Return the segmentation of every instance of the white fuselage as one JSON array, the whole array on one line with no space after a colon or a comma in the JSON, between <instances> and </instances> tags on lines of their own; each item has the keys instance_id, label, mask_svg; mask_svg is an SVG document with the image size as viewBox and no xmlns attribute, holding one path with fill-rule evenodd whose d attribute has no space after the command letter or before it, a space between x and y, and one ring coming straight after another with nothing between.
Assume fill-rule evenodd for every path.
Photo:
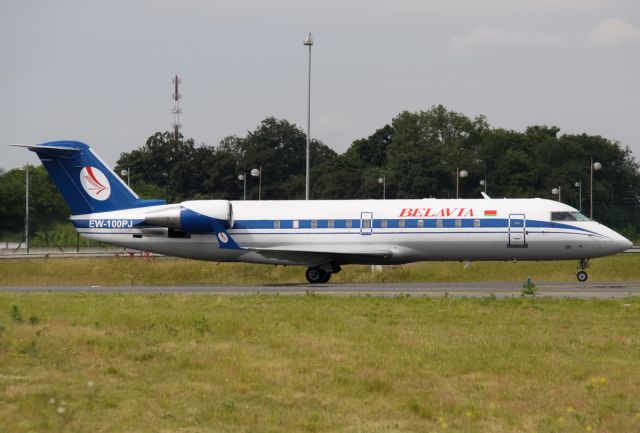
<instances>
[{"instance_id":1,"label":"white fuselage","mask_svg":"<svg viewBox=\"0 0 640 433\"><path fill-rule=\"evenodd\" d=\"M140 226L147 213L173 205L138 208L95 214L73 216L72 220L82 235L88 238L125 247L187 258L216 261L239 261L255 263L304 265L318 265L324 256L339 255L341 263L390 264L435 260L549 260L590 258L614 254L630 247L630 242L612 230L592 220L551 221L551 212L577 212L574 208L555 201L539 199L474 199L466 200L422 199L417 200L271 201L232 201L233 225L227 231L241 249L221 249L215 233L195 234L178 234L184 237L170 237L170 230L164 227ZM208 207L207 201L192 201L180 205L206 215Z\"/></svg>"}]
</instances>

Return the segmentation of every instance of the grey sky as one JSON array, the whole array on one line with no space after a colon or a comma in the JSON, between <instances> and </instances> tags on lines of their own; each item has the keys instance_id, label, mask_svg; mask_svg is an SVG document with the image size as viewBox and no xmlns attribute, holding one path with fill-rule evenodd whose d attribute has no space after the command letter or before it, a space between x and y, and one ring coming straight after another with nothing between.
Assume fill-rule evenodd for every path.
<instances>
[{"instance_id":1,"label":"grey sky","mask_svg":"<svg viewBox=\"0 0 640 433\"><path fill-rule=\"evenodd\" d=\"M60 139L76 139L92 145L108 164L114 164L120 153L137 148L155 131L171 129L171 76L182 76L183 133L198 143L217 144L225 135L243 135L267 116L285 118L304 128L306 124L307 51L301 41L310 30L314 37L312 77L312 135L342 153L354 139L368 136L403 110L425 110L438 103L470 116L485 114L492 126L520 130L531 124L557 125L564 132L599 134L630 146L640 158L640 1L636 0L368 0L343 0L205 1L201 0L19 1L0 0L0 143L36 143ZM22 149L0 147L0 167L11 168L36 159Z\"/></svg>"}]
</instances>

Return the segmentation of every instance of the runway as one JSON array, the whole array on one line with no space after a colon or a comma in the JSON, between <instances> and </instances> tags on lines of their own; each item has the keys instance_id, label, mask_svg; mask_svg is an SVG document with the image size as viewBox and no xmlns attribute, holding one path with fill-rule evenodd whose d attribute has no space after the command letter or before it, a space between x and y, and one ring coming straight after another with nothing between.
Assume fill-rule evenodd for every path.
<instances>
[{"instance_id":1,"label":"runway","mask_svg":"<svg viewBox=\"0 0 640 433\"><path fill-rule=\"evenodd\" d=\"M389 297L406 295L435 297L446 296L461 298L477 298L493 296L500 298L522 296L522 284L511 282L480 282L450 283L422 282L420 283L335 283L316 285L303 284L293 285L229 286L148 286L114 287L91 286L19 287L0 287L0 292L71 292L102 293L111 292L134 293L203 293L233 295L262 294L285 295L306 295L311 294L341 296L372 296ZM547 282L536 283L536 294L527 296L537 297L599 299L608 299L625 298L631 296L640 296L640 280L631 282L593 282L589 283Z\"/></svg>"}]
</instances>

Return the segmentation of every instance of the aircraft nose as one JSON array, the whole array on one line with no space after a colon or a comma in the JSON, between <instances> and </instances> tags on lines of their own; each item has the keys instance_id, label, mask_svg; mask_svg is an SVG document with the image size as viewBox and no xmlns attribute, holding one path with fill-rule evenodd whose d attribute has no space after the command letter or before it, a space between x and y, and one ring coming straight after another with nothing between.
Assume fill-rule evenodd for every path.
<instances>
[{"instance_id":1,"label":"aircraft nose","mask_svg":"<svg viewBox=\"0 0 640 433\"><path fill-rule=\"evenodd\" d=\"M619 252L623 252L633 247L633 243L629 240L622 236L618 235L616 238L612 239L615 246L619 251Z\"/></svg>"},{"instance_id":2,"label":"aircraft nose","mask_svg":"<svg viewBox=\"0 0 640 433\"><path fill-rule=\"evenodd\" d=\"M599 234L604 235L602 239L603 243L603 248L611 252L609 254L614 254L626 251L633 246L633 243L629 240L615 231L611 229L604 226L600 226Z\"/></svg>"}]
</instances>

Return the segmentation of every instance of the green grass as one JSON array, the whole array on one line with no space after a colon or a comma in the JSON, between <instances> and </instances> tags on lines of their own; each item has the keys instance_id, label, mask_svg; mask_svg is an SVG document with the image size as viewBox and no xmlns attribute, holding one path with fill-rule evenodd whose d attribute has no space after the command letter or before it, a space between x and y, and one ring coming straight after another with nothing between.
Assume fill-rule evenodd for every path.
<instances>
[{"instance_id":1,"label":"green grass","mask_svg":"<svg viewBox=\"0 0 640 433\"><path fill-rule=\"evenodd\" d=\"M367 298L343 298L319 296L252 296L107 294L0 293L0 432L290 432L640 432L640 299L605 301L533 299Z\"/></svg>"},{"instance_id":2,"label":"green grass","mask_svg":"<svg viewBox=\"0 0 640 433\"><path fill-rule=\"evenodd\" d=\"M127 258L4 260L0 261L0 286L45 286L68 285L85 286L98 285L102 286L157 285L195 285L283 284L306 283L303 267L290 267L233 263L217 263L168 258L143 259ZM345 266L342 272L333 276L331 282L402 282L425 281L515 281L521 283L531 276L537 281L575 281L575 276L577 261L557 261L553 262L475 262L468 268L457 262L425 262L399 266L385 266L382 272L372 273L369 266ZM589 271L590 281L640 281L640 255L628 254L592 260Z\"/></svg>"}]
</instances>

